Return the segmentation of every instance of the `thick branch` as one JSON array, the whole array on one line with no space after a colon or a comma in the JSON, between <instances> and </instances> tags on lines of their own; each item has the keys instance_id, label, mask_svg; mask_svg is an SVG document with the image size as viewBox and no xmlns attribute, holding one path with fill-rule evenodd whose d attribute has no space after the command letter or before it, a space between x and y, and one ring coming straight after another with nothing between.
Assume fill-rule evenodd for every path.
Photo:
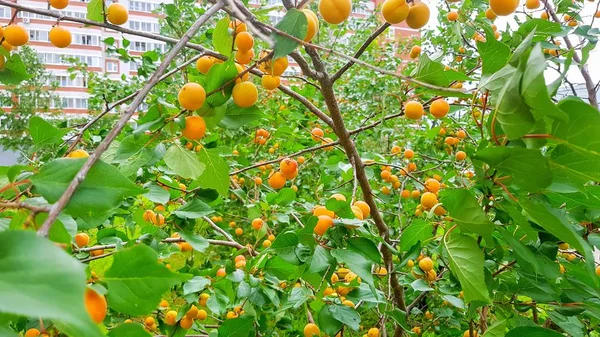
<instances>
[{"instance_id":1,"label":"thick branch","mask_svg":"<svg viewBox=\"0 0 600 337\"><path fill-rule=\"evenodd\" d=\"M89 158L76 175L58 201L53 205L47 218L38 232L40 235L47 236L50 228L59 214L68 203L78 187L84 180L87 174L95 163L99 160L101 155L107 150L109 146L122 130L153 87L159 82L160 78L165 72L167 68L175 58L179 51L184 48L187 43L204 23L210 19L224 4L218 2L205 12L190 28L167 55L156 71L151 77L131 104L112 130Z\"/></svg>"}]
</instances>

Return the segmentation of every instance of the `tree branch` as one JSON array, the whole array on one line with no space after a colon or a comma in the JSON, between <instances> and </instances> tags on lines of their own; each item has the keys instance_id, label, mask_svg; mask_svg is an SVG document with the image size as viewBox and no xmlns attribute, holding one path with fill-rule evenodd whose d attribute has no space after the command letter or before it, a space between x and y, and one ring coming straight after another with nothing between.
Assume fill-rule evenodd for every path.
<instances>
[{"instance_id":1,"label":"tree branch","mask_svg":"<svg viewBox=\"0 0 600 337\"><path fill-rule=\"evenodd\" d=\"M224 5L218 2L205 12L189 29L168 54L158 68L145 85L112 130L89 158L76 175L58 201L53 205L47 218L38 232L38 235L47 236L50 228L61 211L66 206L78 187L84 180L87 174L95 163L99 160L101 155L107 150L109 146L121 131L150 91L158 82L160 78L165 72L167 68L179 52L195 34L199 28L215 14Z\"/></svg>"}]
</instances>

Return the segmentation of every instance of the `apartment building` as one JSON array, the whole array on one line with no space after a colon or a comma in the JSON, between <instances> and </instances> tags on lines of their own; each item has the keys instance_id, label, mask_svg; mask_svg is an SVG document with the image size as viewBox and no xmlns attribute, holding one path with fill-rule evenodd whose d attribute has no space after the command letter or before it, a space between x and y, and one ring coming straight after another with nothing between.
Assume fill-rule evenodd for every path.
<instances>
[{"instance_id":1,"label":"apartment building","mask_svg":"<svg viewBox=\"0 0 600 337\"><path fill-rule=\"evenodd\" d=\"M61 101L60 105L65 113L84 114L88 112L88 87L84 77L71 78L67 71L70 58L86 64L89 71L105 73L109 78L118 79L135 75L137 71L137 64L132 62L126 63L107 53L103 41L112 37L116 46L122 45L123 37L130 41L129 50L131 55L140 55L149 50L167 50L164 43L141 37L124 34L107 29L82 25L78 23L60 22L61 26L69 27L73 37L73 42L68 48L58 49L49 42L48 35L50 29L56 22L56 18L25 12L18 12L16 20L26 28L30 35L30 46L35 49L40 59L52 73L54 78L59 85L57 91ZM160 33L159 16L153 13L161 4L172 0L118 0L129 9L129 20L126 24L128 28L153 33ZM383 0L361 0L359 5L354 6L351 20L358 20L374 14L375 10ZM69 16L85 18L88 0L71 0L69 6L59 12ZM388 38L418 36L419 32L402 23L388 28ZM47 9L48 5L47 0L13 0L28 7ZM0 24L7 25L14 12L13 9L0 6ZM251 6L272 6L281 5L281 0L267 0L266 4L259 0L249 0ZM286 12L274 11L269 15L272 24L278 23ZM296 64L291 60L287 74L296 74L300 72ZM10 111L10 107L4 107L4 111Z\"/></svg>"}]
</instances>

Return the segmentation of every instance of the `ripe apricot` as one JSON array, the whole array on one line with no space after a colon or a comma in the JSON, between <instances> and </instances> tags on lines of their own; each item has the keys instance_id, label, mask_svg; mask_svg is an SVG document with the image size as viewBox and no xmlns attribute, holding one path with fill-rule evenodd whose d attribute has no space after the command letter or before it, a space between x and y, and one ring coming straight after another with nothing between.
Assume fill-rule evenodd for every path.
<instances>
[{"instance_id":1,"label":"ripe apricot","mask_svg":"<svg viewBox=\"0 0 600 337\"><path fill-rule=\"evenodd\" d=\"M273 60L270 74L276 76L280 76L284 73L287 68L289 64L287 57L283 57Z\"/></svg>"},{"instance_id":2,"label":"ripe apricot","mask_svg":"<svg viewBox=\"0 0 600 337\"><path fill-rule=\"evenodd\" d=\"M431 208L438 203L438 201L437 197L434 193L430 192L425 192L421 197L421 204L425 209L429 209Z\"/></svg>"},{"instance_id":3,"label":"ripe apricot","mask_svg":"<svg viewBox=\"0 0 600 337\"><path fill-rule=\"evenodd\" d=\"M409 101L405 106L405 116L410 119L414 120L418 120L419 119L423 116L424 112L424 110L422 104L416 101Z\"/></svg>"},{"instance_id":4,"label":"ripe apricot","mask_svg":"<svg viewBox=\"0 0 600 337\"><path fill-rule=\"evenodd\" d=\"M470 330L466 330L463 335L463 337L478 337L478 332L474 330L472 334L471 334Z\"/></svg>"},{"instance_id":5,"label":"ripe apricot","mask_svg":"<svg viewBox=\"0 0 600 337\"><path fill-rule=\"evenodd\" d=\"M319 3L319 12L325 21L331 24L339 24L346 20L350 16L352 9L352 4L350 0L321 0Z\"/></svg>"},{"instance_id":6,"label":"ripe apricot","mask_svg":"<svg viewBox=\"0 0 600 337\"><path fill-rule=\"evenodd\" d=\"M198 314L198 308L194 305L193 304L187 312L186 312L185 316L186 316L192 319L196 318Z\"/></svg>"},{"instance_id":7,"label":"ripe apricot","mask_svg":"<svg viewBox=\"0 0 600 337\"><path fill-rule=\"evenodd\" d=\"M312 323L308 323L304 328L303 333L304 331L304 336L307 337L320 336L320 330L318 326L316 324Z\"/></svg>"},{"instance_id":8,"label":"ripe apricot","mask_svg":"<svg viewBox=\"0 0 600 337\"><path fill-rule=\"evenodd\" d=\"M239 236L243 235L243 229L241 228L237 228L235 229L235 233L238 237Z\"/></svg>"},{"instance_id":9,"label":"ripe apricot","mask_svg":"<svg viewBox=\"0 0 600 337\"><path fill-rule=\"evenodd\" d=\"M406 19L408 15L409 11L409 7L405 0L385 0L382 6L382 15L385 21L391 24L396 24L400 23Z\"/></svg>"},{"instance_id":10,"label":"ripe apricot","mask_svg":"<svg viewBox=\"0 0 600 337\"><path fill-rule=\"evenodd\" d=\"M430 11L428 6L424 2L419 2L410 7L408 15L406 19L406 24L411 28L415 29L419 29L423 27L428 23L430 15Z\"/></svg>"},{"instance_id":11,"label":"ripe apricot","mask_svg":"<svg viewBox=\"0 0 600 337\"><path fill-rule=\"evenodd\" d=\"M255 85L251 82L242 82L235 85L233 89L232 94L233 100L236 105L240 107L245 108L252 106L255 104L258 98L258 91Z\"/></svg>"},{"instance_id":12,"label":"ripe apricot","mask_svg":"<svg viewBox=\"0 0 600 337\"><path fill-rule=\"evenodd\" d=\"M196 62L196 67L199 72L203 74L207 74L211 67L215 64L215 60L213 57L204 55L206 56L204 56L200 57Z\"/></svg>"},{"instance_id":13,"label":"ripe apricot","mask_svg":"<svg viewBox=\"0 0 600 337\"><path fill-rule=\"evenodd\" d=\"M254 39L250 33L246 32L241 32L236 35L235 40L235 44L238 50L244 52L246 52L253 48L254 43Z\"/></svg>"},{"instance_id":14,"label":"ripe apricot","mask_svg":"<svg viewBox=\"0 0 600 337\"><path fill-rule=\"evenodd\" d=\"M435 179L431 178L425 181L425 186L428 191L434 193L434 194L438 192L440 189L441 185L439 181Z\"/></svg>"},{"instance_id":15,"label":"ripe apricot","mask_svg":"<svg viewBox=\"0 0 600 337\"><path fill-rule=\"evenodd\" d=\"M344 195L339 193L334 193L336 194L331 195L330 199L335 199L339 201L345 201L347 200L345 196Z\"/></svg>"},{"instance_id":16,"label":"ripe apricot","mask_svg":"<svg viewBox=\"0 0 600 337\"><path fill-rule=\"evenodd\" d=\"M430 113L435 117L438 118L442 118L446 116L450 109L450 105L449 104L446 100L442 99L437 99L431 103L430 109Z\"/></svg>"},{"instance_id":17,"label":"ripe apricot","mask_svg":"<svg viewBox=\"0 0 600 337\"><path fill-rule=\"evenodd\" d=\"M381 189L381 192L385 195L390 195L391 193L391 191L389 187L385 186L384 185Z\"/></svg>"},{"instance_id":18,"label":"ripe apricot","mask_svg":"<svg viewBox=\"0 0 600 337\"><path fill-rule=\"evenodd\" d=\"M256 230L260 230L263 226L264 221L260 218L256 218L252 220L252 227Z\"/></svg>"},{"instance_id":19,"label":"ripe apricot","mask_svg":"<svg viewBox=\"0 0 600 337\"><path fill-rule=\"evenodd\" d=\"M526 0L526 7L531 10L536 9L540 7L540 1L538 0Z\"/></svg>"},{"instance_id":20,"label":"ripe apricot","mask_svg":"<svg viewBox=\"0 0 600 337\"><path fill-rule=\"evenodd\" d=\"M15 47L10 44L5 40L3 42L2 40L1 46L6 50L10 52L11 51L14 49L14 48Z\"/></svg>"},{"instance_id":21,"label":"ripe apricot","mask_svg":"<svg viewBox=\"0 0 600 337\"><path fill-rule=\"evenodd\" d=\"M495 14L499 16L506 16L511 14L514 13L517 8L519 4L519 0L490 0L490 7Z\"/></svg>"},{"instance_id":22,"label":"ripe apricot","mask_svg":"<svg viewBox=\"0 0 600 337\"><path fill-rule=\"evenodd\" d=\"M29 329L25 332L24 337L35 337L40 336L40 332L39 330L35 328L30 328L32 329Z\"/></svg>"},{"instance_id":23,"label":"ripe apricot","mask_svg":"<svg viewBox=\"0 0 600 337\"><path fill-rule=\"evenodd\" d=\"M63 9L67 7L69 3L69 0L50 0L49 2L51 6L57 9Z\"/></svg>"},{"instance_id":24,"label":"ripe apricot","mask_svg":"<svg viewBox=\"0 0 600 337\"><path fill-rule=\"evenodd\" d=\"M330 217L326 215L319 215L317 223L314 229L314 233L321 236L322 235L331 227L333 226L333 219Z\"/></svg>"},{"instance_id":25,"label":"ripe apricot","mask_svg":"<svg viewBox=\"0 0 600 337\"><path fill-rule=\"evenodd\" d=\"M274 173L269 177L268 182L269 186L274 189L276 190L280 189L284 187L286 182L286 178L284 174L278 171Z\"/></svg>"},{"instance_id":26,"label":"ripe apricot","mask_svg":"<svg viewBox=\"0 0 600 337\"><path fill-rule=\"evenodd\" d=\"M333 140L330 138L327 137L322 140L322 145L327 144L333 143ZM334 149L334 147L333 145L322 148L325 151L330 151Z\"/></svg>"},{"instance_id":27,"label":"ripe apricot","mask_svg":"<svg viewBox=\"0 0 600 337\"><path fill-rule=\"evenodd\" d=\"M421 194L419 190L413 190L411 193L411 197L415 199L419 198Z\"/></svg>"},{"instance_id":28,"label":"ripe apricot","mask_svg":"<svg viewBox=\"0 0 600 337\"><path fill-rule=\"evenodd\" d=\"M391 154L394 155L399 154L401 151L401 147L396 145L391 148Z\"/></svg>"},{"instance_id":29,"label":"ripe apricot","mask_svg":"<svg viewBox=\"0 0 600 337\"><path fill-rule=\"evenodd\" d=\"M405 199L409 198L411 194L411 192L410 191L405 189L401 193L401 197Z\"/></svg>"},{"instance_id":30,"label":"ripe apricot","mask_svg":"<svg viewBox=\"0 0 600 337\"><path fill-rule=\"evenodd\" d=\"M456 160L459 161L464 161L462 160L466 159L466 155L467 156L465 152L463 151L458 151L455 156Z\"/></svg>"},{"instance_id":31,"label":"ripe apricot","mask_svg":"<svg viewBox=\"0 0 600 337\"><path fill-rule=\"evenodd\" d=\"M195 116L187 116L185 119L185 127L182 131L182 135L186 138L192 140L198 140L204 137L206 130L206 125L204 120L202 117L193 115Z\"/></svg>"},{"instance_id":32,"label":"ripe apricot","mask_svg":"<svg viewBox=\"0 0 600 337\"><path fill-rule=\"evenodd\" d=\"M241 65L236 63L235 65L237 70L238 76L238 78L236 78L236 83L238 83L249 80L249 73L247 72L240 76L245 70L247 68L243 65Z\"/></svg>"},{"instance_id":33,"label":"ripe apricot","mask_svg":"<svg viewBox=\"0 0 600 337\"><path fill-rule=\"evenodd\" d=\"M290 158L286 158L281 161L279 170L285 175L287 179L294 179L289 177L296 174L297 174L298 169L298 165L296 161L295 160Z\"/></svg>"},{"instance_id":34,"label":"ripe apricot","mask_svg":"<svg viewBox=\"0 0 600 337\"><path fill-rule=\"evenodd\" d=\"M84 302L86 310L93 321L98 324L102 322L106 316L107 310L107 303L105 297L97 292L90 288L86 288L84 296Z\"/></svg>"},{"instance_id":35,"label":"ripe apricot","mask_svg":"<svg viewBox=\"0 0 600 337\"><path fill-rule=\"evenodd\" d=\"M545 11L544 11L540 14L540 18L544 20L548 20L549 18L549 14Z\"/></svg>"},{"instance_id":36,"label":"ripe apricot","mask_svg":"<svg viewBox=\"0 0 600 337\"><path fill-rule=\"evenodd\" d=\"M24 27L14 24L12 24L4 28L4 38L9 45L17 47L24 45L29 41L29 35L27 31Z\"/></svg>"},{"instance_id":37,"label":"ripe apricot","mask_svg":"<svg viewBox=\"0 0 600 337\"><path fill-rule=\"evenodd\" d=\"M415 58L416 58L420 55L421 51L421 47L416 45L412 47L410 51L409 56L414 59Z\"/></svg>"},{"instance_id":38,"label":"ripe apricot","mask_svg":"<svg viewBox=\"0 0 600 337\"><path fill-rule=\"evenodd\" d=\"M180 327L185 330L190 329L192 326L194 321L193 320L193 319L186 316L184 316L180 321Z\"/></svg>"},{"instance_id":39,"label":"ripe apricot","mask_svg":"<svg viewBox=\"0 0 600 337\"><path fill-rule=\"evenodd\" d=\"M279 76L275 76L267 74L263 75L261 79L261 83L264 88L268 90L273 90L278 88L280 84L281 81Z\"/></svg>"},{"instance_id":40,"label":"ripe apricot","mask_svg":"<svg viewBox=\"0 0 600 337\"><path fill-rule=\"evenodd\" d=\"M371 208L370 210L370 206L364 201L359 201L361 200L354 202L353 206L354 206L358 207L361 211L363 215L363 218L367 218L370 214Z\"/></svg>"},{"instance_id":41,"label":"ripe apricot","mask_svg":"<svg viewBox=\"0 0 600 337\"><path fill-rule=\"evenodd\" d=\"M600 18L600 10L598 11L594 14L595 19L596 18Z\"/></svg>"},{"instance_id":42,"label":"ripe apricot","mask_svg":"<svg viewBox=\"0 0 600 337\"><path fill-rule=\"evenodd\" d=\"M301 11L303 11L307 19L308 25L307 29L307 33L303 41L310 42L312 39L317 33L319 29L319 23L317 15L315 13L308 9L304 9Z\"/></svg>"},{"instance_id":43,"label":"ripe apricot","mask_svg":"<svg viewBox=\"0 0 600 337\"><path fill-rule=\"evenodd\" d=\"M314 141L319 141L323 138L324 134L323 130L317 127L315 128L313 128L311 132L311 136Z\"/></svg>"},{"instance_id":44,"label":"ripe apricot","mask_svg":"<svg viewBox=\"0 0 600 337\"><path fill-rule=\"evenodd\" d=\"M316 206L313 210L313 216L317 216L326 215L332 218L336 217L334 212L329 210L324 206Z\"/></svg>"},{"instance_id":45,"label":"ripe apricot","mask_svg":"<svg viewBox=\"0 0 600 337\"><path fill-rule=\"evenodd\" d=\"M447 14L447 19L452 22L456 21L458 18L458 12L454 11L452 11Z\"/></svg>"},{"instance_id":46,"label":"ripe apricot","mask_svg":"<svg viewBox=\"0 0 600 337\"><path fill-rule=\"evenodd\" d=\"M367 333L367 337L379 337L380 332L378 328L374 327L372 328L370 328Z\"/></svg>"},{"instance_id":47,"label":"ripe apricot","mask_svg":"<svg viewBox=\"0 0 600 337\"><path fill-rule=\"evenodd\" d=\"M177 322L177 311L171 310L165 314L164 323L170 326L174 326Z\"/></svg>"},{"instance_id":48,"label":"ripe apricot","mask_svg":"<svg viewBox=\"0 0 600 337\"><path fill-rule=\"evenodd\" d=\"M597 266L595 270L596 275L599 276L600 276L600 266Z\"/></svg>"},{"instance_id":49,"label":"ripe apricot","mask_svg":"<svg viewBox=\"0 0 600 337\"><path fill-rule=\"evenodd\" d=\"M107 18L109 22L115 25L121 25L125 24L128 20L128 11L126 7L119 3L111 3L106 10Z\"/></svg>"},{"instance_id":50,"label":"ripe apricot","mask_svg":"<svg viewBox=\"0 0 600 337\"><path fill-rule=\"evenodd\" d=\"M208 316L206 310L202 309L199 309L196 318L200 320L205 320L207 317Z\"/></svg>"},{"instance_id":51,"label":"ripe apricot","mask_svg":"<svg viewBox=\"0 0 600 337\"><path fill-rule=\"evenodd\" d=\"M77 233L75 237L75 241L78 247L83 247L87 246L89 242L89 238L88 234L84 233Z\"/></svg>"},{"instance_id":52,"label":"ripe apricot","mask_svg":"<svg viewBox=\"0 0 600 337\"><path fill-rule=\"evenodd\" d=\"M427 272L431 270L433 270L433 262L430 257L425 257L419 261L419 268L425 272Z\"/></svg>"},{"instance_id":53,"label":"ripe apricot","mask_svg":"<svg viewBox=\"0 0 600 337\"><path fill-rule=\"evenodd\" d=\"M234 29L236 33L237 34L247 31L247 25L244 23L240 21L236 20L232 20L229 24L229 28Z\"/></svg>"},{"instance_id":54,"label":"ripe apricot","mask_svg":"<svg viewBox=\"0 0 600 337\"><path fill-rule=\"evenodd\" d=\"M204 104L206 97L206 93L204 88L198 83L191 82L184 85L180 90L178 94L178 100L180 104L184 109L189 110L196 110L200 108Z\"/></svg>"},{"instance_id":55,"label":"ripe apricot","mask_svg":"<svg viewBox=\"0 0 600 337\"><path fill-rule=\"evenodd\" d=\"M178 244L178 246L182 252L189 252L193 250L193 247L187 242L182 242Z\"/></svg>"},{"instance_id":56,"label":"ripe apricot","mask_svg":"<svg viewBox=\"0 0 600 337\"><path fill-rule=\"evenodd\" d=\"M253 50L251 49L250 49L246 51L237 50L235 57L236 62L240 64L244 64L245 65L250 63L254 57L255 55Z\"/></svg>"},{"instance_id":57,"label":"ripe apricot","mask_svg":"<svg viewBox=\"0 0 600 337\"><path fill-rule=\"evenodd\" d=\"M226 270L225 268L222 268L218 269L218 270L216 274L217 277L222 277L226 276Z\"/></svg>"},{"instance_id":58,"label":"ripe apricot","mask_svg":"<svg viewBox=\"0 0 600 337\"><path fill-rule=\"evenodd\" d=\"M51 43L55 46L59 48L65 48L69 46L72 42L72 38L71 34L68 30L64 28L59 26L55 26L50 30L49 35L49 39Z\"/></svg>"},{"instance_id":59,"label":"ripe apricot","mask_svg":"<svg viewBox=\"0 0 600 337\"><path fill-rule=\"evenodd\" d=\"M152 326L156 324L155 318L151 316L147 316L144 321L144 325L148 326L148 327Z\"/></svg>"}]
</instances>

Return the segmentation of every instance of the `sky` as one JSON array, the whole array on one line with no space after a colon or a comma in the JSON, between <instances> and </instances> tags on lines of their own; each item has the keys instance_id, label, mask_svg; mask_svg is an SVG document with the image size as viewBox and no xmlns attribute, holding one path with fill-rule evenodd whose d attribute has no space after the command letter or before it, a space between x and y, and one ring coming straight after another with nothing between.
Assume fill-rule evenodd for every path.
<instances>
[{"instance_id":1,"label":"sky","mask_svg":"<svg viewBox=\"0 0 600 337\"><path fill-rule=\"evenodd\" d=\"M600 43L591 53L588 62L587 62L590 74L596 84L600 79ZM584 3L584 8L581 14L580 14L586 24L590 22L592 17L596 10L599 1L592 2L585 0ZM430 28L437 23L438 11L440 7L445 8L444 0L429 0L428 2L431 12L431 20L429 24ZM495 22L499 30L505 29L507 22L513 29L517 29L517 25L512 15L507 17L498 17ZM585 83L578 68L572 65L566 77L573 83ZM545 77L547 82L551 82L558 77L558 73L555 71L550 69L546 72ZM600 28L600 19L595 19L593 26L595 28ZM576 36L571 36L570 38L573 45L578 43ZM538 18L541 12L538 8L533 16ZM518 15L525 17L523 14L515 14ZM523 0L520 2L524 4Z\"/></svg>"}]
</instances>

